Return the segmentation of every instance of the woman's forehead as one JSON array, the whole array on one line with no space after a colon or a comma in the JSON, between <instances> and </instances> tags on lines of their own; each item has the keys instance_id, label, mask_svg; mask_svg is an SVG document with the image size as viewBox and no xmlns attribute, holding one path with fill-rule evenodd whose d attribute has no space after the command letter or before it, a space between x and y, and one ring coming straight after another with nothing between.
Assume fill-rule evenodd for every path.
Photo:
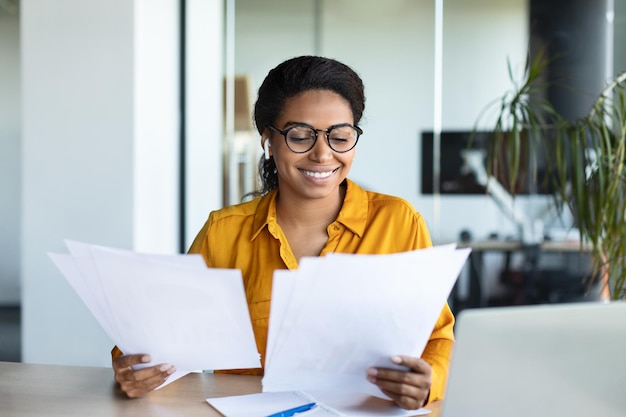
<instances>
[{"instance_id":1,"label":"woman's forehead","mask_svg":"<svg viewBox=\"0 0 626 417\"><path fill-rule=\"evenodd\" d=\"M330 90L307 90L287 100L277 121L282 123L295 122L302 122L317 126L322 121L328 125L343 123L353 123L353 116L350 104L347 100L340 95Z\"/></svg>"}]
</instances>

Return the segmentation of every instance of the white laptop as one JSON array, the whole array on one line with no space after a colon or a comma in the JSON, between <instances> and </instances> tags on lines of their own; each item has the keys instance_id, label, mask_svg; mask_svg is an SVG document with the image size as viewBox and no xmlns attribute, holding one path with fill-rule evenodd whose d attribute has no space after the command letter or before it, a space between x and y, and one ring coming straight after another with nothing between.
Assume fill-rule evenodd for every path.
<instances>
[{"instance_id":1,"label":"white laptop","mask_svg":"<svg viewBox=\"0 0 626 417\"><path fill-rule=\"evenodd\" d=\"M456 332L457 341L453 353L446 397L442 405L441 417L626 417L626 302L599 303L601 302L494 308L461 311L458 317Z\"/></svg>"}]
</instances>

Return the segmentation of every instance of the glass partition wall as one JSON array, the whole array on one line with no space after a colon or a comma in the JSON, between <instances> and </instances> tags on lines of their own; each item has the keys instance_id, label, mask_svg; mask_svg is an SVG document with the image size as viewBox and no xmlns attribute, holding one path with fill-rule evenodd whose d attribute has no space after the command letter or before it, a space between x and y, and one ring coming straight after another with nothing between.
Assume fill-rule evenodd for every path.
<instances>
[{"instance_id":1,"label":"glass partition wall","mask_svg":"<svg viewBox=\"0 0 626 417\"><path fill-rule=\"evenodd\" d=\"M234 7L234 31L225 31L235 38L225 43L235 50L225 52L233 61L228 79L245 78L249 88L246 94L252 106L260 82L270 69L287 58L300 55L317 54L335 58L353 67L364 80L367 100L364 116L361 123L364 133L359 142L357 154L350 177L367 188L404 197L414 203L418 202L419 154L418 132L433 124L434 70L434 2L430 0L393 0L382 2L375 0L326 1L322 0L269 0L261 2L250 0L231 0L226 3ZM241 196L236 187L238 180L233 180L242 170L232 163L233 146L238 140L231 140L227 159L231 161L228 171L231 192L227 202L235 203ZM260 138L251 124L250 150L258 157L261 153ZM245 114L252 114L249 106Z\"/></svg>"},{"instance_id":2,"label":"glass partition wall","mask_svg":"<svg viewBox=\"0 0 626 417\"><path fill-rule=\"evenodd\" d=\"M319 53L319 37L322 31L319 27L321 1L317 0L291 1L287 0L268 0L264 1L244 0L225 0L225 104L224 181L224 204L235 204L242 201L243 196L257 188L257 163L261 153L260 138L252 119L252 113L258 87L269 70L283 60L298 55L307 55Z\"/></svg>"},{"instance_id":3,"label":"glass partition wall","mask_svg":"<svg viewBox=\"0 0 626 417\"><path fill-rule=\"evenodd\" d=\"M439 195L433 195L432 216L438 220L432 233L434 239L444 242L463 241L473 245L495 237L499 240L518 239L516 226L487 193L484 185L477 182L475 173L471 171L462 156L467 149L469 136L473 130L483 131L493 128L495 121L494 112L497 106L483 114L485 109L513 87L507 66L511 66L513 77L520 80L523 75L529 41L529 0L444 0L443 16L442 117L439 147ZM482 253L475 247L472 256L458 282L450 303L457 312L466 307L483 306L500 291L500 275L508 258L505 252L495 251ZM425 177L431 169L427 159L422 159ZM430 137L425 135L422 144L428 147ZM481 138L477 136L472 146L476 146ZM481 165L486 161L477 153ZM423 193L426 200L431 195Z\"/></svg>"},{"instance_id":4,"label":"glass partition wall","mask_svg":"<svg viewBox=\"0 0 626 417\"><path fill-rule=\"evenodd\" d=\"M373 190L400 196L412 202L426 219L436 242L457 241L460 231L470 228L474 237L485 238L496 231L503 237L517 234L513 224L484 192L464 192L462 183L436 181L435 175L442 170L459 169L460 160L452 158L449 152L463 136L475 128L482 130L492 127L495 120L493 112L481 112L522 79L529 47L539 43L537 31L531 33L531 27L544 2L527 0L299 0L225 0L225 68L227 112L225 149L228 156L226 204L238 203L243 195L255 188L256 161L261 154L260 140L252 121L252 108L258 87L269 70L283 60L297 55L318 54L336 58L353 67L364 79L367 101L362 126L364 131L351 174L352 179ZM607 18L606 42L617 51L623 43L612 39L622 35L626 12L626 0L576 0L551 2L551 9L557 14L559 3L587 7L589 14L604 10ZM444 133L437 145L423 154L424 136L436 141L438 132ZM563 9L558 15L567 17L571 30L578 30L576 15ZM621 53L616 52L615 67L622 65ZM610 77L613 66L607 62L605 78ZM534 204L532 196L519 201ZM537 204L542 205L545 198L539 197Z\"/></svg>"},{"instance_id":5,"label":"glass partition wall","mask_svg":"<svg viewBox=\"0 0 626 417\"><path fill-rule=\"evenodd\" d=\"M367 100L362 125L363 131L350 177L368 189L404 197L424 215L435 243L456 241L460 231L472 225L474 234L487 236L490 231L507 229L507 221L486 195L447 195L439 190L440 181L433 180L438 171L439 132L460 132L470 132L483 107L510 87L507 69L507 58L521 73L528 44L528 0L344 0L340 1L320 0L225 0L225 93L226 105L224 193L224 204L236 203L256 186L256 162L261 155L260 138L251 120L252 108L257 90L263 78L272 67L287 58L299 55L318 54L338 59L353 67L364 80ZM423 155L423 135L433 133L438 146L428 148ZM428 177L432 190L424 190L422 179Z\"/></svg>"}]
</instances>

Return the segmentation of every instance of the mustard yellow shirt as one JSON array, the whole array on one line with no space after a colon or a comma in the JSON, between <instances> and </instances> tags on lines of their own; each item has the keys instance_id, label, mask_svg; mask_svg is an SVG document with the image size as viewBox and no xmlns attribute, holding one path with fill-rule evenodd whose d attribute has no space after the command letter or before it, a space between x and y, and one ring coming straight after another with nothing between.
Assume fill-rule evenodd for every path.
<instances>
[{"instance_id":1,"label":"mustard yellow shirt","mask_svg":"<svg viewBox=\"0 0 626 417\"><path fill-rule=\"evenodd\" d=\"M267 339L273 271L277 269L296 269L298 265L287 240L276 219L276 189L266 195L251 201L212 212L188 252L202 254L208 266L215 268L236 268L241 270L249 309L257 346L264 364ZM433 246L423 218L407 201L396 197L366 191L347 179L347 188L342 208L336 220L328 226L328 240L322 251L321 256L331 252L361 254L385 254L408 251ZM453 332L454 318L447 304L441 312L422 357L432 366L433 372L429 401L442 399L448 372L449 359L454 339ZM261 369L235 371L239 373L262 374ZM415 317L415 326L419 326L419 317Z\"/></svg>"}]
</instances>

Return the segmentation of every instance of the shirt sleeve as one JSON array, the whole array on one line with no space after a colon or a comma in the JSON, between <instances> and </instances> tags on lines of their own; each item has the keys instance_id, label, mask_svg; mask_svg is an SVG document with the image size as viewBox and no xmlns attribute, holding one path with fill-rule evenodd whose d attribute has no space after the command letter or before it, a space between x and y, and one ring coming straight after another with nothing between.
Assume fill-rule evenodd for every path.
<instances>
[{"instance_id":1,"label":"shirt sleeve","mask_svg":"<svg viewBox=\"0 0 626 417\"><path fill-rule=\"evenodd\" d=\"M446 302L435 325L432 333L422 355L422 359L429 363L432 368L431 387L429 395L428 402L436 401L443 399L445 392L449 370L450 358L454 343L454 327L455 319L451 310ZM427 226L423 217L419 214L416 248L421 248L432 247L432 243Z\"/></svg>"},{"instance_id":2,"label":"shirt sleeve","mask_svg":"<svg viewBox=\"0 0 626 417\"><path fill-rule=\"evenodd\" d=\"M422 358L432 366L432 372L431 387L428 402L440 400L444 397L449 369L450 357L454 342L454 337L453 330L455 319L447 303L446 303L439 317L422 355Z\"/></svg>"},{"instance_id":3,"label":"shirt sleeve","mask_svg":"<svg viewBox=\"0 0 626 417\"><path fill-rule=\"evenodd\" d=\"M209 233L208 233L212 219L211 214L208 219L203 226L196 236L188 251L189 254L201 254L208 266L209 262L209 246L208 241L209 237Z\"/></svg>"}]
</instances>

